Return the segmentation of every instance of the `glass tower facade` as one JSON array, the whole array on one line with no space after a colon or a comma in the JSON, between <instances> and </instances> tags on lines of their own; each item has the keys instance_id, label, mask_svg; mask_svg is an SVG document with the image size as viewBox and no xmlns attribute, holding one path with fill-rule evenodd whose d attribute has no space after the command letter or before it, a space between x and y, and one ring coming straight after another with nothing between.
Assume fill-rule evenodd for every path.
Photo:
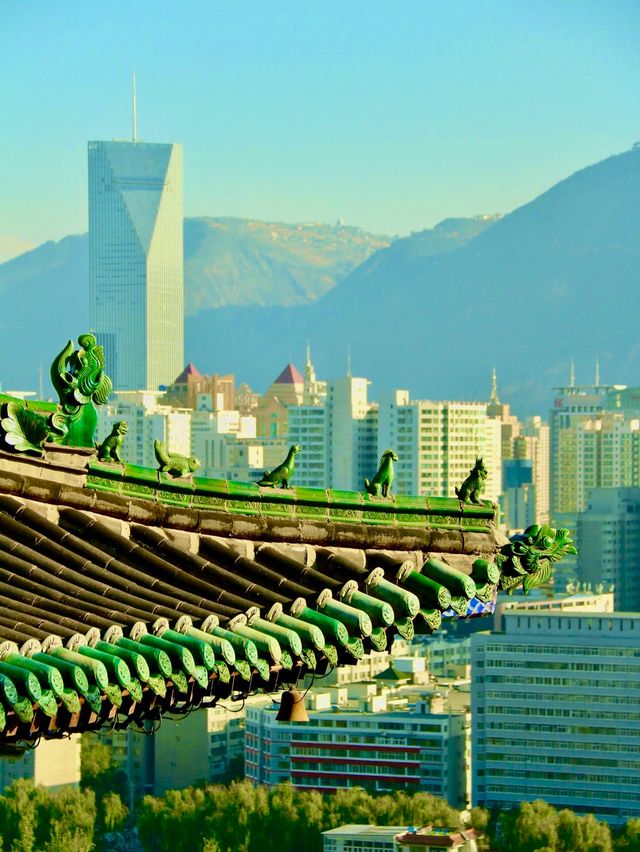
<instances>
[{"instance_id":1,"label":"glass tower facade","mask_svg":"<svg viewBox=\"0 0 640 852\"><path fill-rule=\"evenodd\" d=\"M183 269L183 178L182 145L92 141L88 145L90 278L90 320L92 329L105 349L107 369L116 389L142 390L170 384L183 369L184 300Z\"/></svg>"}]
</instances>

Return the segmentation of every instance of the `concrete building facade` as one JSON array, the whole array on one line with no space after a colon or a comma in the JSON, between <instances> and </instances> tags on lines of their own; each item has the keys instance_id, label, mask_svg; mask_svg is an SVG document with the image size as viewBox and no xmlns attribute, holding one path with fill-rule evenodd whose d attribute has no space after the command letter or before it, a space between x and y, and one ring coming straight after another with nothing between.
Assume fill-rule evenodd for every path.
<instances>
[{"instance_id":1,"label":"concrete building facade","mask_svg":"<svg viewBox=\"0 0 640 852\"><path fill-rule=\"evenodd\" d=\"M74 735L67 739L51 740L43 739L37 748L28 748L22 753L17 752L15 756L5 754L0 761L0 792L17 780L22 779L32 780L35 786L42 786L53 792L66 787L78 787L80 782L80 735Z\"/></svg>"}]
</instances>

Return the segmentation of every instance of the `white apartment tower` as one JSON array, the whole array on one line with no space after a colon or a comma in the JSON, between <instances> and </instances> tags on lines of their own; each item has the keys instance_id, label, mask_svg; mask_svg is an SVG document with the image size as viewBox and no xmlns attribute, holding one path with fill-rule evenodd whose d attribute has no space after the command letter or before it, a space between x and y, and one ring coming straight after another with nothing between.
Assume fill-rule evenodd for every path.
<instances>
[{"instance_id":1,"label":"white apartment tower","mask_svg":"<svg viewBox=\"0 0 640 852\"><path fill-rule=\"evenodd\" d=\"M183 170L181 145L93 141L88 143L90 325L105 350L107 369L116 390L155 390L174 381L184 365L183 344Z\"/></svg>"},{"instance_id":2,"label":"white apartment tower","mask_svg":"<svg viewBox=\"0 0 640 852\"><path fill-rule=\"evenodd\" d=\"M427 495L449 497L455 496L455 490L468 475L477 457L482 457L488 473L482 498L497 501L502 488L501 465L501 422L488 416L486 403L421 400L411 400L408 390L398 390L392 395L380 401L379 411L378 454L388 447L395 449L400 459L395 465L396 477L394 490L401 494Z\"/></svg>"}]
</instances>

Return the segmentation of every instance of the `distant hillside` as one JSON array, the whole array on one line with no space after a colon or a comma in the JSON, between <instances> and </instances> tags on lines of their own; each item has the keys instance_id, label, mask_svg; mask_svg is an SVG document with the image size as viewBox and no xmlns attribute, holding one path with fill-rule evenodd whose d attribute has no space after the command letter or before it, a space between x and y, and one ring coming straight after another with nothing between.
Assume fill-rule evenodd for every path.
<instances>
[{"instance_id":1,"label":"distant hillside","mask_svg":"<svg viewBox=\"0 0 640 852\"><path fill-rule=\"evenodd\" d=\"M372 253L389 244L389 238L370 234L358 228L338 225L272 223L230 218L185 219L185 283L187 315L192 315L203 309L228 305L293 305L315 300L330 290L336 283L368 258Z\"/></svg>"},{"instance_id":2,"label":"distant hillside","mask_svg":"<svg viewBox=\"0 0 640 852\"><path fill-rule=\"evenodd\" d=\"M185 299L187 315L228 305L298 305L317 300L373 253L389 244L389 238L370 234L358 228L339 225L270 223L230 218L194 218L185 220L184 231L185 262ZM34 387L39 365L47 369L52 353L58 352L61 338L74 337L88 326L88 235L78 235L45 244L0 265L0 380L5 387ZM416 236L424 255L463 243L488 225L487 221L471 219L451 219ZM18 360L12 353L22 352Z\"/></svg>"},{"instance_id":3,"label":"distant hillside","mask_svg":"<svg viewBox=\"0 0 640 852\"><path fill-rule=\"evenodd\" d=\"M482 399L488 396L491 367L497 366L502 395L523 412L546 412L552 401L551 386L567 381L570 359L576 358L579 381L591 381L594 360L600 358L603 381L640 384L640 348L637 343L640 293L640 150L629 151L577 172L530 203L509 214L458 249L433 255L421 251L422 235L416 235L377 252L316 304L296 308L206 310L187 322L190 358L222 372L233 370L260 390L266 386L284 363L303 356L305 340L311 341L316 369L322 377L343 374L349 347L354 373L374 380L373 394L395 387L409 388L415 397ZM278 331L273 337L264 334L268 328ZM242 333L242 348L234 343Z\"/></svg>"}]
</instances>

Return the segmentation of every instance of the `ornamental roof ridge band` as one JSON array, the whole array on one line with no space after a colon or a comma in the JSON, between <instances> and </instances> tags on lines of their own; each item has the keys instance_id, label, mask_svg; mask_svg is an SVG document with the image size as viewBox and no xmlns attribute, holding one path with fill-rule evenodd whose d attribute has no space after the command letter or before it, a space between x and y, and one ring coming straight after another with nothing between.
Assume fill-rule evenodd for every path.
<instances>
[{"instance_id":1,"label":"ornamental roof ridge band","mask_svg":"<svg viewBox=\"0 0 640 852\"><path fill-rule=\"evenodd\" d=\"M508 542L495 528L495 509L489 502L471 506L456 499L417 497L372 497L365 493L303 488L278 489L199 477L174 481L146 468L97 463L94 449L45 444L40 458L0 450L0 742L13 745L102 727L142 726L164 714L214 706L219 699L286 687L312 672L321 675L333 667L355 663L371 650L385 651L396 634L408 639L437 630L445 619L477 617L493 613L499 588L533 585L571 545L566 532L537 527Z\"/></svg>"}]
</instances>

